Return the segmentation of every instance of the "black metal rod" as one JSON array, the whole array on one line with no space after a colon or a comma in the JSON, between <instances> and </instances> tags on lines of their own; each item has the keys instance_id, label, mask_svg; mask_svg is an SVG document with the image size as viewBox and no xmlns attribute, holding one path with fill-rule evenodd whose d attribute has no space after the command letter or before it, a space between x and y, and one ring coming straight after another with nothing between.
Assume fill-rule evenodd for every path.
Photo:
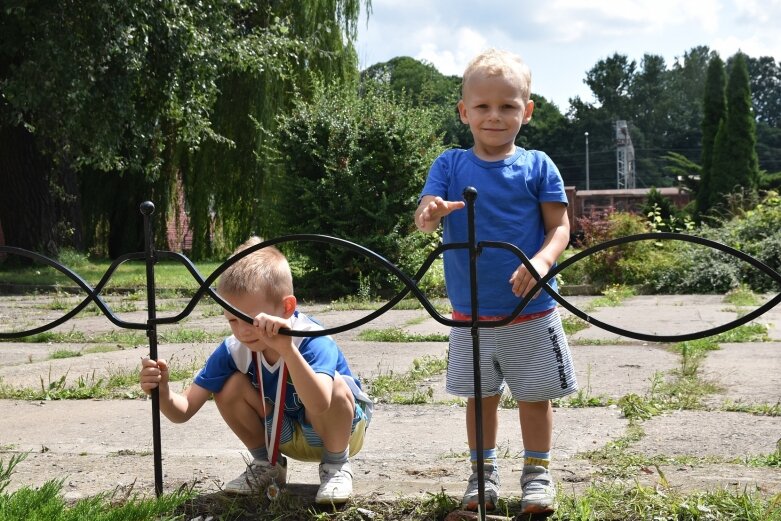
<instances>
[{"instance_id":1,"label":"black metal rod","mask_svg":"<svg viewBox=\"0 0 781 521\"><path fill-rule=\"evenodd\" d=\"M144 224L147 297L147 334L149 342L149 358L156 361L158 357L157 345L158 341L157 333L155 292L156 294L154 267L156 261L155 256L151 223L151 215L155 209L154 204L150 201L145 201L140 206L140 210L143 215ZM155 492L158 497L162 495L163 489L161 430L159 388L154 388L151 395L152 406L153 451L154 465Z\"/></svg>"},{"instance_id":2,"label":"black metal rod","mask_svg":"<svg viewBox=\"0 0 781 521\"><path fill-rule=\"evenodd\" d=\"M479 320L477 262L478 252L475 229L475 202L477 195L477 190L470 186L465 188L463 194L467 204L468 220L468 246L470 270L471 320L471 333L473 352L474 392L475 436L477 455L478 501L478 517L481 521L485 520L485 489L483 423L481 370L480 365L480 352L479 329L477 324Z\"/></svg>"}]
</instances>

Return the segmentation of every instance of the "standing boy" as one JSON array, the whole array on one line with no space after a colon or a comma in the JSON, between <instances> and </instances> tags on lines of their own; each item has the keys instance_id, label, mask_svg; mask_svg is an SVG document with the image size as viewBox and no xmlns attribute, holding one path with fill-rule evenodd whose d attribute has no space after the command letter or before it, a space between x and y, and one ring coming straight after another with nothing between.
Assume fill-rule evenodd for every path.
<instances>
[{"instance_id":1,"label":"standing boy","mask_svg":"<svg viewBox=\"0 0 781 521\"><path fill-rule=\"evenodd\" d=\"M515 139L522 126L530 121L535 104L530 99L531 72L520 58L506 51L488 50L472 60L463 74L462 97L457 106L462 122L469 125L475 144L470 150L450 149L437 158L431 168L414 218L417 228L432 233L442 220L444 243L467 243L467 218L461 194L466 186L476 187L476 240L509 242L522 250L541 277L547 274L569 242L569 226L563 181L555 165L545 153L516 147ZM506 384L517 402L524 450L522 513L549 513L555 511L555 488L549 471L553 416L550 400L573 393L577 388L570 352L554 300L544 291L535 296L513 323L497 328L480 329L484 445L485 509L495 508L500 490L496 451L499 401ZM478 279L479 320L496 320L509 316L536 281L513 253L499 248L483 248L477 261ZM467 398L466 420L468 442L471 452L472 472L463 501L464 508L477 511L478 503L475 408L470 327L451 329L447 377L447 392ZM471 321L469 261L465 248L444 252L445 281L455 320Z\"/></svg>"},{"instance_id":2,"label":"standing boy","mask_svg":"<svg viewBox=\"0 0 781 521\"><path fill-rule=\"evenodd\" d=\"M283 456L272 464L273 440L278 439L280 452L294 459L319 462L320 486L315 499L318 504L345 503L351 495L353 476L348 458L361 449L371 413L371 401L352 374L343 353L330 337L293 337L279 334L280 328L302 331L321 330L321 326L297 310L290 269L284 255L275 247L265 247L232 264L219 279L218 292L228 303L255 319L251 325L225 311L233 335L224 340L210 356L192 384L180 394L168 389L169 368L165 360L143 360L140 375L141 388L148 394L155 388L159 388L160 410L172 422L181 423L190 419L213 393L218 410L229 427L247 448L253 457L245 472L223 486L226 493L247 494L263 491L272 483L282 486L286 483L287 461ZM260 243L260 239L254 237L240 246L235 253ZM277 403L283 393L279 389L286 385L284 403ZM280 374L289 376L280 382Z\"/></svg>"}]
</instances>

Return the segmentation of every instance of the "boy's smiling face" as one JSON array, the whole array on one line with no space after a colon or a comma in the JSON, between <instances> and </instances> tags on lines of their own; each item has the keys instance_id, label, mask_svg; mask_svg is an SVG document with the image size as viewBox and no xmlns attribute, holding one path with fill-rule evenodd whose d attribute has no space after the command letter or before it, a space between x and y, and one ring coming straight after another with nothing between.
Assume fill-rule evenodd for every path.
<instances>
[{"instance_id":1,"label":"boy's smiling face","mask_svg":"<svg viewBox=\"0 0 781 521\"><path fill-rule=\"evenodd\" d=\"M475 72L463 87L463 97L457 105L462 122L469 125L475 143L474 152L482 159L490 161L501 160L513 154L515 150L514 141L522 125L530 121L534 106L533 101L524 99L519 80L511 75L488 75L482 72Z\"/></svg>"}]
</instances>

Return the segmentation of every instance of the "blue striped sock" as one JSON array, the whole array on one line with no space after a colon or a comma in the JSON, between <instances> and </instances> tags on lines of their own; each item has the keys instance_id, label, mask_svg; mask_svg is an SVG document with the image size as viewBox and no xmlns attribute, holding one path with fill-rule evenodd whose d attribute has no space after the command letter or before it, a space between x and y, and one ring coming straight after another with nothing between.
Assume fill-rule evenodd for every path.
<instances>
[{"instance_id":1,"label":"blue striped sock","mask_svg":"<svg viewBox=\"0 0 781 521\"><path fill-rule=\"evenodd\" d=\"M483 454L484 464L495 464L497 457L497 453L496 448L492 448L488 449L484 449ZM478 456L477 450L470 450L470 459L473 464L477 462Z\"/></svg>"},{"instance_id":2,"label":"blue striped sock","mask_svg":"<svg viewBox=\"0 0 781 521\"><path fill-rule=\"evenodd\" d=\"M546 452L539 452L527 450L524 450L524 465L529 465L542 466L548 469L550 462L550 451Z\"/></svg>"}]
</instances>

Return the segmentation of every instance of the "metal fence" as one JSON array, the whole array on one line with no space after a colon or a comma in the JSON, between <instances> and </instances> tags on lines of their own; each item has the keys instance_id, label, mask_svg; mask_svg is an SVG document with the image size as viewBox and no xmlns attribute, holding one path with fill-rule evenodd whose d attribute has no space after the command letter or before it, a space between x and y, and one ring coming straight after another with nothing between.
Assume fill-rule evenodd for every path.
<instances>
[{"instance_id":1,"label":"metal fence","mask_svg":"<svg viewBox=\"0 0 781 521\"><path fill-rule=\"evenodd\" d=\"M295 234L267 240L244 250L224 262L207 277L203 277L189 258L180 253L154 249L152 228L153 202L146 201L139 206L144 218L145 251L126 254L114 260L99 282L93 287L73 271L56 261L34 252L10 246L0 246L0 253L24 257L57 270L74 282L85 294L84 299L60 318L33 329L0 333L0 339L20 338L49 330L70 320L92 302L118 328L144 330L148 337L150 359L158 359L158 325L176 323L189 316L201 298L208 295L223 308L242 320L252 324L253 317L248 316L220 297L211 287L218 277L237 261L263 248L289 242L316 242L336 246L366 257L398 278L405 287L381 307L363 317L343 325L316 331L282 330L283 334L291 336L324 336L346 331L368 323L391 309L411 293L435 321L447 326L472 328L474 388L481 389L481 377L479 369L479 329L498 327L508 324L521 313L538 291L545 291L563 307L579 318L604 330L639 340L659 342L677 342L698 339L721 333L747 323L769 311L781 301L780 293L749 313L730 322L710 329L678 335L656 335L633 331L602 322L574 306L550 287L549 282L560 272L591 255L607 249L635 242L669 240L693 243L729 254L763 272L781 286L781 275L770 267L745 253L717 242L695 236L675 233L645 233L619 238L588 248L560 263L541 278L520 248L505 242L475 241L475 202L478 191L468 186L464 191L468 215L468 243L441 244L429 254L417 272L411 277L381 255L353 242L319 234ZM499 321L479 321L477 290L477 258L485 248L499 248L512 252L537 280L536 284L518 304L511 315ZM417 284L444 250L465 249L469 252L472 319L468 321L454 320L441 315ZM145 322L128 322L117 317L101 295L112 275L122 263L143 260L146 267L147 318ZM176 315L158 318L156 313L155 292L155 264L161 260L177 261L185 267L199 286L183 310ZM159 397L156 389L152 394L152 419L155 491L159 496L163 490L162 453ZM483 465L482 401L479 395L475 403L479 505L485 504ZM480 519L484 519L484 512L479 512Z\"/></svg>"}]
</instances>

